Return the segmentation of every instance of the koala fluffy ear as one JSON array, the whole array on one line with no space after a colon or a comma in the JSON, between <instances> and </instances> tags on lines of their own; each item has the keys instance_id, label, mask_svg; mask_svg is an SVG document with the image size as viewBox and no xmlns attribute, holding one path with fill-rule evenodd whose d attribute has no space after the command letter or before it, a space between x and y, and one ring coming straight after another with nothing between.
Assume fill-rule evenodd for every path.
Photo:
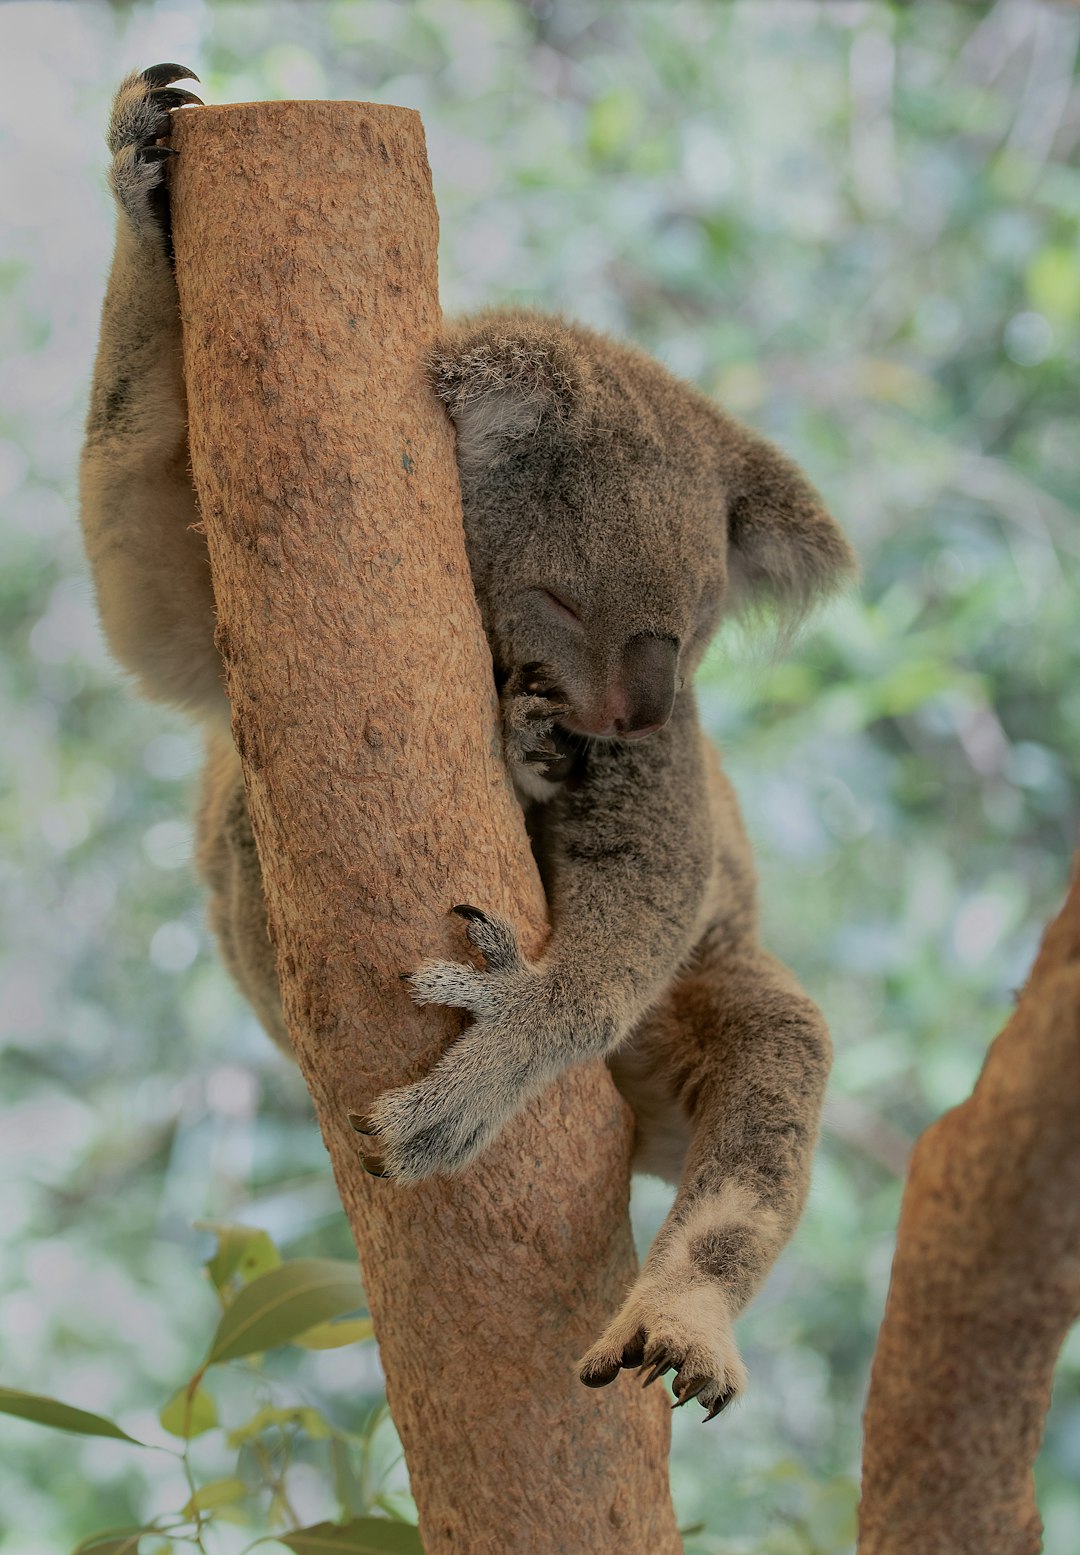
<instances>
[{"instance_id":1,"label":"koala fluffy ear","mask_svg":"<svg viewBox=\"0 0 1080 1555\"><path fill-rule=\"evenodd\" d=\"M740 427L734 477L728 481L728 556L729 598L734 612L772 611L793 627L819 602L859 576L854 552L817 492L796 465L765 439Z\"/></svg>"},{"instance_id":2,"label":"koala fluffy ear","mask_svg":"<svg viewBox=\"0 0 1080 1555\"><path fill-rule=\"evenodd\" d=\"M489 465L522 440L574 434L582 426L590 387L587 367L568 330L556 320L524 314L482 316L463 322L444 336L429 356L429 376L457 428L457 458L464 469Z\"/></svg>"}]
</instances>

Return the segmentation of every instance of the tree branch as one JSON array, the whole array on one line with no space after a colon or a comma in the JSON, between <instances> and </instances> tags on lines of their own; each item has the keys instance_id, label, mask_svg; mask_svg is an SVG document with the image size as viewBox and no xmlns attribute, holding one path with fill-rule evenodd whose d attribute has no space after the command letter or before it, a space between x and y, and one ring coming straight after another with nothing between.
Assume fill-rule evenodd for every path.
<instances>
[{"instance_id":1,"label":"tree branch","mask_svg":"<svg viewBox=\"0 0 1080 1555\"><path fill-rule=\"evenodd\" d=\"M1041 1525L1034 1498L1032 1467L1040 1445L1056 1359L1069 1328L1080 1313L1080 872L1060 914L1047 931L1030 977L1011 1018L992 1046L972 1096L928 1129L916 1146L902 1208L890 1292L876 1351L865 1418L863 1499L860 1511L859 1555L1033 1555L1040 1547Z\"/></svg>"},{"instance_id":2,"label":"tree branch","mask_svg":"<svg viewBox=\"0 0 1080 1555\"><path fill-rule=\"evenodd\" d=\"M416 1079L460 1028L447 1011L416 1011L398 977L428 955L464 955L454 903L470 900L509 914L534 952L543 936L544 900L500 754L491 667L465 557L451 429L423 377L422 358L440 326L436 271L437 224L420 120L410 111L366 104L311 102L186 109L175 114L173 205L195 477L210 547L222 650L290 1030L362 1258L394 1416L404 1443L428 1554L680 1551L666 1486L667 1423L663 1401L626 1383L596 1396L580 1386L573 1363L615 1308L634 1272L627 1216L629 1120L601 1066L567 1076L460 1179L407 1190L367 1178L346 1114L365 1110L383 1088Z\"/></svg>"}]
</instances>

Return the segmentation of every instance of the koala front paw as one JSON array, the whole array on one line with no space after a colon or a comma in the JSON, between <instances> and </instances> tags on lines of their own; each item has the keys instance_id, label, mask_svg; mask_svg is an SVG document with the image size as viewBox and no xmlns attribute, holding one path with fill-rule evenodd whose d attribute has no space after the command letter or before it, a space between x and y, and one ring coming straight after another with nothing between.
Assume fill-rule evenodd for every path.
<instances>
[{"instance_id":1,"label":"koala front paw","mask_svg":"<svg viewBox=\"0 0 1080 1555\"><path fill-rule=\"evenodd\" d=\"M639 1279L616 1319L580 1361L580 1381L595 1389L611 1383L623 1368L648 1372L642 1385L648 1386L670 1370L676 1372L672 1382L676 1408L696 1398L705 1409L704 1420L711 1420L729 1406L746 1385L746 1372L734 1338L730 1312L722 1288L710 1281L696 1281L681 1288L669 1281L653 1281L646 1271Z\"/></svg>"},{"instance_id":2,"label":"koala front paw","mask_svg":"<svg viewBox=\"0 0 1080 1555\"><path fill-rule=\"evenodd\" d=\"M569 712L570 708L555 685L552 672L540 663L529 663L516 670L503 691L503 727L505 756L509 765L535 767L542 773L549 763L557 759L559 751L549 736L554 721Z\"/></svg>"},{"instance_id":3,"label":"koala front paw","mask_svg":"<svg viewBox=\"0 0 1080 1555\"><path fill-rule=\"evenodd\" d=\"M107 138L112 158L108 181L120 206L140 235L167 238L169 227L168 198L163 163L176 153L169 146L158 144L170 134L170 110L188 104L201 105L202 100L191 92L172 84L181 79L199 80L192 71L178 64L165 63L129 75L121 84L113 103Z\"/></svg>"},{"instance_id":4,"label":"koala front paw","mask_svg":"<svg viewBox=\"0 0 1080 1555\"><path fill-rule=\"evenodd\" d=\"M459 906L452 910L467 920L467 938L483 955L485 967L439 961L427 962L406 979L416 1003L443 1005L468 1011L475 1021L420 1082L382 1094L367 1116L349 1119L363 1140L362 1161L370 1174L413 1183L437 1173L454 1173L467 1165L547 1079L550 1059L550 1004L543 976L523 958L512 924L473 907Z\"/></svg>"}]
</instances>

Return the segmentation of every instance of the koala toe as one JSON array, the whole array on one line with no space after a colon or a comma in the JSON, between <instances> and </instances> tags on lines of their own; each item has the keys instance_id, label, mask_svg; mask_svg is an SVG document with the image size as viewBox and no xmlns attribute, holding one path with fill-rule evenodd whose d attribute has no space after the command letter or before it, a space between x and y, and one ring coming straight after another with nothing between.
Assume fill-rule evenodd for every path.
<instances>
[{"instance_id":1,"label":"koala toe","mask_svg":"<svg viewBox=\"0 0 1080 1555\"><path fill-rule=\"evenodd\" d=\"M113 103L107 138L112 157L109 180L117 201L137 231L147 234L168 232L168 208L163 164L174 154L171 149L157 144L170 133L170 112L175 108L190 104L201 105L202 100L189 90L172 85L177 79L196 78L190 70L175 64L162 64L141 72L133 72L121 84Z\"/></svg>"},{"instance_id":2,"label":"koala toe","mask_svg":"<svg viewBox=\"0 0 1080 1555\"><path fill-rule=\"evenodd\" d=\"M585 1386L602 1387L615 1380L621 1370L637 1370L645 1388L670 1373L675 1409L695 1400L703 1407L705 1422L715 1418L737 1397L746 1384L746 1372L735 1344L724 1300L716 1288L691 1287L683 1291L650 1290L648 1275L642 1275L615 1322L581 1360L579 1375Z\"/></svg>"}]
</instances>

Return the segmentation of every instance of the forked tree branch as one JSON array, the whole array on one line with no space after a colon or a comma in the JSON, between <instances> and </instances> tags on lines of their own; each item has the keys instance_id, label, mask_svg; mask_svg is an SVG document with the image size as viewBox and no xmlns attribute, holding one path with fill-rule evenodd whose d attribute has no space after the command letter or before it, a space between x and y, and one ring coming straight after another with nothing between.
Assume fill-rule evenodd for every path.
<instances>
[{"instance_id":1,"label":"forked tree branch","mask_svg":"<svg viewBox=\"0 0 1080 1555\"><path fill-rule=\"evenodd\" d=\"M634 1272L627 1215L629 1120L601 1066L567 1076L460 1179L407 1190L365 1176L347 1120L386 1087L417 1078L459 1028L449 1013L414 1010L398 975L431 954L461 958L464 946L451 905L470 900L512 916L534 951L543 937L544 900L500 754L490 662L466 565L451 430L423 375L422 358L440 326L436 269L437 222L420 120L406 109L315 101L182 110L175 114L173 203L194 473L211 554L222 651L291 1032L361 1255L393 1413L406 1450L427 1555L675 1555L680 1549L666 1484L665 1403L628 1381L595 1395L579 1385L574 1363L614 1311Z\"/></svg>"}]
</instances>

